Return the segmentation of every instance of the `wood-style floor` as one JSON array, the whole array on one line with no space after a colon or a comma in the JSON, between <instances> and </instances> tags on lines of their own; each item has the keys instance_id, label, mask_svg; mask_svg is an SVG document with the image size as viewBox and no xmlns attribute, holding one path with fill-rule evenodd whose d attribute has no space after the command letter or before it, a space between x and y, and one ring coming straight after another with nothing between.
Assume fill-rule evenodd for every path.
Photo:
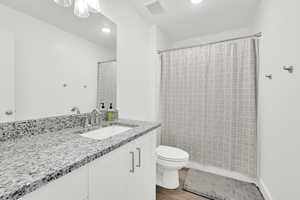
<instances>
[{"instance_id":1,"label":"wood-style floor","mask_svg":"<svg viewBox=\"0 0 300 200\"><path fill-rule=\"evenodd\" d=\"M170 190L162 188L158 186L157 186L156 190L157 200L208 200L208 199L183 190L182 187L185 179L187 175L188 170L186 169L180 171L180 186L178 189L174 190Z\"/></svg>"}]
</instances>

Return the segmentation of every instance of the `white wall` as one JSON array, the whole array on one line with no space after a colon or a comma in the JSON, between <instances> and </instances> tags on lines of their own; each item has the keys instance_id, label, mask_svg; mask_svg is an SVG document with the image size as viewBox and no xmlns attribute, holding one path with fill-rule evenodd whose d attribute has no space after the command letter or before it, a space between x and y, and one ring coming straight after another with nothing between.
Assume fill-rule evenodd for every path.
<instances>
[{"instance_id":1,"label":"white wall","mask_svg":"<svg viewBox=\"0 0 300 200\"><path fill-rule=\"evenodd\" d=\"M151 90L152 96L151 94L154 103L152 106L153 111L152 114L153 119L157 121L160 121L160 91L161 69L161 61L160 56L157 51L162 49L166 49L171 47L171 43L166 34L159 29L155 24L151 28L151 51L153 71L152 76L152 82L153 82L150 92ZM160 128L157 132L157 145L161 145L161 135Z\"/></svg>"},{"instance_id":2,"label":"white wall","mask_svg":"<svg viewBox=\"0 0 300 200\"><path fill-rule=\"evenodd\" d=\"M151 28L151 44L150 53L152 64L151 62L152 70L151 83L152 81L151 90L151 95L152 101L156 103L152 105L152 110L153 110L152 114L152 118L155 119L160 119L159 103L160 97L160 89L161 69L161 61L159 53L158 55L158 50L169 48L170 48L171 44L171 43L166 34L163 32L161 30L157 25L153 25Z\"/></svg>"},{"instance_id":3,"label":"white wall","mask_svg":"<svg viewBox=\"0 0 300 200\"><path fill-rule=\"evenodd\" d=\"M14 46L15 48L14 41L14 34L10 32L2 30L0 30L0 86L0 122L5 122L14 121L15 115L14 117L15 105L15 71ZM10 116L5 113L8 111L12 111L12 115L10 115Z\"/></svg>"},{"instance_id":4,"label":"white wall","mask_svg":"<svg viewBox=\"0 0 300 200\"><path fill-rule=\"evenodd\" d=\"M89 111L96 106L96 83L97 62L105 60L115 56L108 50L95 45L86 40L69 33L63 31L53 26L8 8L0 5L0 23L2 29L6 29L14 33L15 37L16 96L16 101L17 119L23 119L43 117L69 113L70 108L74 106L80 107L82 111ZM61 87L65 82L69 86L66 88ZM88 85L87 89L83 89L83 85Z\"/></svg>"},{"instance_id":5,"label":"white wall","mask_svg":"<svg viewBox=\"0 0 300 200\"><path fill-rule=\"evenodd\" d=\"M259 9L259 13L256 18L254 27L256 31L262 31L263 35L260 44L261 65L260 63L259 114L260 121L259 126L259 132L261 147L260 174L262 183L264 187L264 192L269 194L269 198L275 200L294 199L298 199L300 195L299 185L300 173L300 161L299 157L300 149L300 117L299 119L300 108L299 104L300 100L300 56L299 58L300 30L299 22L300 16L299 9L300 5L300 1L296 0L283 1L275 0L263 0ZM293 65L297 68L292 75L282 69L282 65ZM264 74L273 74L273 80L265 79Z\"/></svg>"},{"instance_id":6,"label":"white wall","mask_svg":"<svg viewBox=\"0 0 300 200\"><path fill-rule=\"evenodd\" d=\"M179 41L177 41L173 42L172 47L173 48L177 48L190 46L200 44L211 42L219 41L237 37L239 37L254 34L252 29L251 27L247 27L245 28L230 30L226 31L215 34L208 35L196 37L191 38Z\"/></svg>"},{"instance_id":7,"label":"white wall","mask_svg":"<svg viewBox=\"0 0 300 200\"><path fill-rule=\"evenodd\" d=\"M168 36L168 35L165 34L159 27L155 26L153 26L155 30L156 38L156 50L160 50L167 49L172 47L172 42Z\"/></svg>"},{"instance_id":8,"label":"white wall","mask_svg":"<svg viewBox=\"0 0 300 200\"><path fill-rule=\"evenodd\" d=\"M155 120L156 112L152 109L155 108L155 97L154 99L155 92L153 89L154 84L153 79L156 70L153 67L154 59L153 55L151 29L152 25L147 23L136 11L129 1L111 0L101 0L103 14L111 18L116 23L118 28L117 43L117 72L118 70L117 79L117 100L118 108L120 111L120 117L125 118L143 120Z\"/></svg>"}]
</instances>

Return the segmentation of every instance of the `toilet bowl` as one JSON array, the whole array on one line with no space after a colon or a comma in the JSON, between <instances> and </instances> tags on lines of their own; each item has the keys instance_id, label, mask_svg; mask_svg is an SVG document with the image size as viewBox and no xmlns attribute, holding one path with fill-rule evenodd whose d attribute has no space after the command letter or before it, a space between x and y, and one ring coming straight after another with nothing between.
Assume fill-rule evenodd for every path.
<instances>
[{"instance_id":1,"label":"toilet bowl","mask_svg":"<svg viewBox=\"0 0 300 200\"><path fill-rule=\"evenodd\" d=\"M157 161L157 185L158 185L164 188L171 189L175 189L179 187L179 170L183 168L187 163L189 158L189 154L186 152L180 149L172 147L166 146L160 146L156 149Z\"/></svg>"}]
</instances>

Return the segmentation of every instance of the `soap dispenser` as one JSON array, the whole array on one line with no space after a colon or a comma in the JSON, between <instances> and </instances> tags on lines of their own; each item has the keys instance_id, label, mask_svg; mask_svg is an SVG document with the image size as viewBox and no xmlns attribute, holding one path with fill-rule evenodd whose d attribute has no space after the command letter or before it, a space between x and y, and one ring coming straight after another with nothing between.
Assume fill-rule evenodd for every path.
<instances>
[{"instance_id":1,"label":"soap dispenser","mask_svg":"<svg viewBox=\"0 0 300 200\"><path fill-rule=\"evenodd\" d=\"M100 105L100 111L106 111L105 107L105 103L101 102L103 103L100 103L101 107Z\"/></svg>"},{"instance_id":2,"label":"soap dispenser","mask_svg":"<svg viewBox=\"0 0 300 200\"><path fill-rule=\"evenodd\" d=\"M110 103L109 107L106 113L106 120L108 121L112 121L116 120L116 113L114 109L113 110L113 105L114 104Z\"/></svg>"}]
</instances>

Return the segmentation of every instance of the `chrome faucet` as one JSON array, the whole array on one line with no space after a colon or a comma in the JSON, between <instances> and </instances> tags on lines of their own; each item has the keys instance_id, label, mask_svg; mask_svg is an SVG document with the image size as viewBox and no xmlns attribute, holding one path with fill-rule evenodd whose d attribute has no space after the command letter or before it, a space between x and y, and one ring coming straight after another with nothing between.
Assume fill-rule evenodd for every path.
<instances>
[{"instance_id":1,"label":"chrome faucet","mask_svg":"<svg viewBox=\"0 0 300 200\"><path fill-rule=\"evenodd\" d=\"M71 112L78 114L80 114L81 113L79 108L77 107L73 107L71 110Z\"/></svg>"},{"instance_id":2,"label":"chrome faucet","mask_svg":"<svg viewBox=\"0 0 300 200\"><path fill-rule=\"evenodd\" d=\"M91 124L94 125L99 125L101 120L100 117L101 119L101 112L96 108L97 109L93 109L91 113Z\"/></svg>"},{"instance_id":3,"label":"chrome faucet","mask_svg":"<svg viewBox=\"0 0 300 200\"><path fill-rule=\"evenodd\" d=\"M83 124L84 128L89 128L95 126L99 126L101 121L102 113L97 109L93 109L91 113L89 113L85 114L84 118L83 119Z\"/></svg>"},{"instance_id":4,"label":"chrome faucet","mask_svg":"<svg viewBox=\"0 0 300 200\"><path fill-rule=\"evenodd\" d=\"M84 124L82 124L84 128L88 128L92 126L91 120L91 116L89 114L85 114L82 122Z\"/></svg>"}]
</instances>

